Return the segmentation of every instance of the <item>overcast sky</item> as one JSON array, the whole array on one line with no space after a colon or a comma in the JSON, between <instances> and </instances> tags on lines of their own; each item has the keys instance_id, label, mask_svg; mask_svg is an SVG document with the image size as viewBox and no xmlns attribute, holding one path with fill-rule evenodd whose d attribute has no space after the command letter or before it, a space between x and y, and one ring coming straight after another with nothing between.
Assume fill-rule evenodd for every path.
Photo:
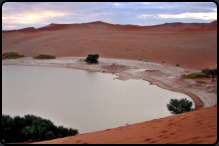
<instances>
[{"instance_id":1,"label":"overcast sky","mask_svg":"<svg viewBox=\"0 0 219 146\"><path fill-rule=\"evenodd\" d=\"M135 25L146 26L175 22L180 22L189 23L193 22L202 23L208 23L217 20L217 5L212 2L5 2L2 7L2 30L6 30L19 29L29 27L33 27L37 28L45 26L51 23L65 24L76 23L84 23L96 21L101 21L113 24L131 24Z\"/></svg>"}]
</instances>

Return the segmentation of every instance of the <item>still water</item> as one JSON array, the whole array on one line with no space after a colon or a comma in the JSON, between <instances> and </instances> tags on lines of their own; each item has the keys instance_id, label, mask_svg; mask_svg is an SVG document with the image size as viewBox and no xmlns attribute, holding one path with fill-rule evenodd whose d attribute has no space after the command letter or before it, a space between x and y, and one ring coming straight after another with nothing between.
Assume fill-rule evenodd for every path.
<instances>
[{"instance_id":1,"label":"still water","mask_svg":"<svg viewBox=\"0 0 219 146\"><path fill-rule=\"evenodd\" d=\"M62 125L69 128L78 129L80 134L103 130L118 127L150 120L165 117L171 115L166 106L172 97L177 99L186 98L191 101L193 101L189 96L180 93L174 92L160 88L155 85L149 85L149 82L142 80L131 80L123 81L115 79L116 75L103 73L93 72L81 70L65 68L28 66L2 65L2 113L13 117L17 115L23 116L27 114L32 114L46 119L50 119L55 125L60 126Z\"/></svg>"}]
</instances>

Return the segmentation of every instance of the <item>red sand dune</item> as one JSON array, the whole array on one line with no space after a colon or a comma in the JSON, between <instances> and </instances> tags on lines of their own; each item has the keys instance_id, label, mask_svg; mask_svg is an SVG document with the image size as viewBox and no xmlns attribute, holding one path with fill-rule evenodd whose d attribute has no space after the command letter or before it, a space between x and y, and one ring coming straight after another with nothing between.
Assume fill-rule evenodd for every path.
<instances>
[{"instance_id":1,"label":"red sand dune","mask_svg":"<svg viewBox=\"0 0 219 146\"><path fill-rule=\"evenodd\" d=\"M191 112L168 117L135 124L116 128L112 129L108 129L103 131L99 131L91 133L74 136L47 141L36 142L36 144L102 144L100 143L107 144L109 143L114 144L174 144L212 144L216 143L217 139L217 106L208 108Z\"/></svg>"},{"instance_id":2,"label":"red sand dune","mask_svg":"<svg viewBox=\"0 0 219 146\"><path fill-rule=\"evenodd\" d=\"M179 22L171 23L167 23L158 25L150 26L142 26L127 24L129 25L111 24L100 21L97 21L88 23L74 24L58 24L52 23L46 26L36 29L32 27L22 29L14 30L2 30L2 33L11 32L24 32L47 31L51 31L63 29L85 28L87 28L105 29L124 30L143 30L154 29L167 30L171 30L194 29L214 30L217 30L217 20L214 21L210 23L183 23Z\"/></svg>"},{"instance_id":3,"label":"red sand dune","mask_svg":"<svg viewBox=\"0 0 219 146\"><path fill-rule=\"evenodd\" d=\"M208 24L198 23L169 23L153 26L120 25L111 24L99 21L94 22L77 24L51 24L37 29L31 28L9 31L2 31L2 52L17 52L26 56L33 56L45 53L57 56L64 57L72 56L73 57L84 57L88 54L96 53L100 55L100 57L107 58L123 59L138 60L161 63L164 60L166 64L173 65L179 64L184 68L188 67L197 69L206 68L204 67L215 68L217 65L217 21Z\"/></svg>"},{"instance_id":4,"label":"red sand dune","mask_svg":"<svg viewBox=\"0 0 219 146\"><path fill-rule=\"evenodd\" d=\"M212 22L211 23L202 25L199 29L208 30L217 30L217 20L216 20Z\"/></svg>"}]
</instances>

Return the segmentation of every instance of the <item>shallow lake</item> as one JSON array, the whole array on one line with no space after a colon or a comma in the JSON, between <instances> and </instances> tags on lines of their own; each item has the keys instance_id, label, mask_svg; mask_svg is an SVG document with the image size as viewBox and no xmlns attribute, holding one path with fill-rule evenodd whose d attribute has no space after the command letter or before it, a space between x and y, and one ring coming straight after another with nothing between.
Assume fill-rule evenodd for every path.
<instances>
[{"instance_id":1,"label":"shallow lake","mask_svg":"<svg viewBox=\"0 0 219 146\"><path fill-rule=\"evenodd\" d=\"M172 97L177 99L186 98L190 101L194 101L187 95L162 89L143 80L134 80L132 79L125 81L113 79L118 76L111 74L64 68L31 66L2 65L2 113L13 117L17 115L23 116L29 114L39 116L46 119L50 119L54 124L58 126L62 125L69 128L78 129L79 134L86 133L124 126L127 124L132 124L173 115L168 111L166 106ZM195 107L193 102L193 108Z\"/></svg>"}]
</instances>

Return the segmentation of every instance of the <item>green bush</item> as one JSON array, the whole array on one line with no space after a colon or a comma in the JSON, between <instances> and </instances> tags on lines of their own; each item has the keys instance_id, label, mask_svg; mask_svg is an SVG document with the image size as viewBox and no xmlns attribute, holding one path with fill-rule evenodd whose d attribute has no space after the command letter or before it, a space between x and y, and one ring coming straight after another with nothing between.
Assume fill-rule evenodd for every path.
<instances>
[{"instance_id":1,"label":"green bush","mask_svg":"<svg viewBox=\"0 0 219 146\"><path fill-rule=\"evenodd\" d=\"M176 64L176 66L181 66L178 64Z\"/></svg>"},{"instance_id":2,"label":"green bush","mask_svg":"<svg viewBox=\"0 0 219 146\"><path fill-rule=\"evenodd\" d=\"M53 59L57 57L55 56L45 54L41 54L32 58L35 59Z\"/></svg>"},{"instance_id":3,"label":"green bush","mask_svg":"<svg viewBox=\"0 0 219 146\"><path fill-rule=\"evenodd\" d=\"M13 58L13 59L21 57L24 57L24 55L13 52L7 52L2 54L3 58L9 58L7 59Z\"/></svg>"},{"instance_id":4,"label":"green bush","mask_svg":"<svg viewBox=\"0 0 219 146\"><path fill-rule=\"evenodd\" d=\"M100 57L99 56L98 54L88 54L88 58L87 56L85 61L89 63L98 63L98 60L96 60Z\"/></svg>"},{"instance_id":5,"label":"green bush","mask_svg":"<svg viewBox=\"0 0 219 146\"><path fill-rule=\"evenodd\" d=\"M195 110L191 108L193 103L185 98L179 100L177 99L171 99L169 104L167 104L167 107L169 111L173 114L178 114L188 112Z\"/></svg>"}]
</instances>

